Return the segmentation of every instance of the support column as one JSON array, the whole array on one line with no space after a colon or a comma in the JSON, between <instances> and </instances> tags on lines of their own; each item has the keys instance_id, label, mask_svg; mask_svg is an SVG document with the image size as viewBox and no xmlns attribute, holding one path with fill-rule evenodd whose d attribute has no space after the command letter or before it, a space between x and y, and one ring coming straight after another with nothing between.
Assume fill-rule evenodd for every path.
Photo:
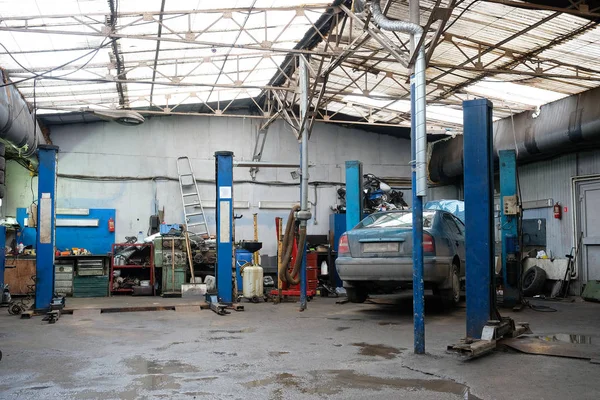
<instances>
[{"instance_id":1,"label":"support column","mask_svg":"<svg viewBox=\"0 0 600 400\"><path fill-rule=\"evenodd\" d=\"M411 152L414 163L411 174L412 190L412 207L413 261L413 318L414 340L414 350L415 354L425 354L425 349L424 290L424 263L422 243L423 235L423 201L421 196L418 191L418 182L416 160L417 147L416 132L416 119L414 111L411 117ZM411 76L411 109L415 111L417 94L415 87L415 75Z\"/></svg>"},{"instance_id":2,"label":"support column","mask_svg":"<svg viewBox=\"0 0 600 400\"><path fill-rule=\"evenodd\" d=\"M58 147L51 145L38 145L38 152L39 165L38 172L38 201L36 245L36 275L35 298L35 309L48 309L53 298L54 284L55 228L56 188L57 172L57 159Z\"/></svg>"},{"instance_id":3,"label":"support column","mask_svg":"<svg viewBox=\"0 0 600 400\"><path fill-rule=\"evenodd\" d=\"M350 230L362 220L363 214L363 169L362 162L358 161L345 161L346 171L346 231Z\"/></svg>"},{"instance_id":4,"label":"support column","mask_svg":"<svg viewBox=\"0 0 600 400\"><path fill-rule=\"evenodd\" d=\"M480 339L483 327L494 313L495 307L494 242L494 215L493 211L494 201L493 193L494 189L494 178L492 112L493 106L491 102L486 99L463 101L464 125L464 189L466 240L466 287L467 337Z\"/></svg>"},{"instance_id":5,"label":"support column","mask_svg":"<svg viewBox=\"0 0 600 400\"><path fill-rule=\"evenodd\" d=\"M5 282L4 278L5 270L5 259L6 261L5 252L3 251L1 252L0 253L0 295L1 297L1 293L4 289L4 282ZM5 244L6 240L6 227L4 226L0 226L0 243Z\"/></svg>"},{"instance_id":6,"label":"support column","mask_svg":"<svg viewBox=\"0 0 600 400\"><path fill-rule=\"evenodd\" d=\"M219 301L226 303L233 303L233 285L232 281L235 269L235 259L233 243L234 238L233 201L233 152L229 151L221 151L215 152L216 172L216 229L217 251L216 280L218 296Z\"/></svg>"},{"instance_id":7,"label":"support column","mask_svg":"<svg viewBox=\"0 0 600 400\"><path fill-rule=\"evenodd\" d=\"M521 299L520 292L521 271L520 258L520 252L518 236L518 224L520 211L518 205L519 203L517 195L517 175L516 154L514 150L503 150L499 151L501 222L502 264L503 286L503 298L502 302L504 307L513 307L520 303Z\"/></svg>"}]
</instances>

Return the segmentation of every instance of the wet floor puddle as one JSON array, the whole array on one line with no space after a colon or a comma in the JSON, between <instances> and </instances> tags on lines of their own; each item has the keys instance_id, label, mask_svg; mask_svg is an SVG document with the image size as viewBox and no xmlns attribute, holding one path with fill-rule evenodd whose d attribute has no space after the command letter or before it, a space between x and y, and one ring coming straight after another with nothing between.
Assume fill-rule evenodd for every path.
<instances>
[{"instance_id":1,"label":"wet floor puddle","mask_svg":"<svg viewBox=\"0 0 600 400\"><path fill-rule=\"evenodd\" d=\"M198 367L175 360L157 361L159 360L149 360L143 357L135 357L125 361L127 366L131 371L131 375L139 375L135 382L144 389L151 390L176 389L180 389L179 378L175 376L176 374L193 373L199 372Z\"/></svg>"},{"instance_id":2,"label":"wet floor puddle","mask_svg":"<svg viewBox=\"0 0 600 400\"><path fill-rule=\"evenodd\" d=\"M551 342L558 342L578 344L591 344L600 345L600 337L596 337L587 335L569 334L554 334L552 335L530 336L536 338L546 341Z\"/></svg>"},{"instance_id":3,"label":"wet floor puddle","mask_svg":"<svg viewBox=\"0 0 600 400\"><path fill-rule=\"evenodd\" d=\"M481 400L469 392L468 386L450 380L438 379L429 380L415 379L385 378L358 374L352 370L327 370L323 371L311 371L310 374L314 377L308 381L304 381L299 377L289 373L282 373L263 379L251 381L243 384L247 389L265 387L271 385L281 386L272 393L278 398L283 397L283 392L287 389L304 394L319 395L331 395L340 393L345 389L380 390L384 388L401 389L412 391L420 390L455 395L462 399L475 400Z\"/></svg>"},{"instance_id":4,"label":"wet floor puddle","mask_svg":"<svg viewBox=\"0 0 600 400\"><path fill-rule=\"evenodd\" d=\"M370 344L362 342L360 343L353 343L352 345L360 348L359 354L367 356L377 356L382 357L386 359L392 359L396 357L403 350L407 350L404 348L397 348L381 344Z\"/></svg>"}]
</instances>

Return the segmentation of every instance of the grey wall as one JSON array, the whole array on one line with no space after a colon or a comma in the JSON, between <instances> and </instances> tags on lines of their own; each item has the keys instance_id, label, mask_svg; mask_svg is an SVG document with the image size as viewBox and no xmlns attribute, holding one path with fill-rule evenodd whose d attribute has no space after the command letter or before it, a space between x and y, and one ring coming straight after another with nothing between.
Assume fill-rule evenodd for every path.
<instances>
[{"instance_id":1,"label":"grey wall","mask_svg":"<svg viewBox=\"0 0 600 400\"><path fill-rule=\"evenodd\" d=\"M215 180L214 151L231 149L235 154L235 160L251 160L256 132L256 120L235 118L185 117L151 118L138 127L126 127L113 123L78 124L52 127L51 135L53 142L60 147L58 166L59 174L73 174L90 176L141 177L166 176L176 178L176 158L185 155L191 158L197 179ZM88 180L78 180L60 177L58 181L57 198L58 207L116 208L116 236L118 241L141 230L146 234L149 216L154 213L154 198L165 210L166 223L180 223L184 220L177 181L123 181L103 182ZM358 159L364 163L364 171L391 177L410 177L410 141L329 124L316 124L309 142L310 164L317 164L310 169L310 181L344 182L344 161ZM235 201L249 201L253 208L236 210L245 217L236 221L236 239L252 239L252 212L259 213L259 237L265 243L265 253L276 254L274 220L276 216L287 217L288 210L266 210L257 208L259 201L293 202L299 199L299 188L238 183L234 188ZM299 158L298 143L288 126L279 121L270 126L262 161L296 162ZM31 179L27 171L14 162L7 164L7 197L3 206L3 215L16 215L16 207L28 207L32 200L30 184ZM309 234L327 234L329 207L336 202L336 185L323 185L318 187L317 224L310 220ZM293 182L289 169L260 169L256 179L261 182ZM215 200L214 184L199 185L203 200ZM234 180L250 180L248 168L234 168ZM207 213L214 233L214 209L206 209ZM310 187L309 200L314 202L314 189ZM33 190L37 193L37 179L33 179Z\"/></svg>"}]
</instances>

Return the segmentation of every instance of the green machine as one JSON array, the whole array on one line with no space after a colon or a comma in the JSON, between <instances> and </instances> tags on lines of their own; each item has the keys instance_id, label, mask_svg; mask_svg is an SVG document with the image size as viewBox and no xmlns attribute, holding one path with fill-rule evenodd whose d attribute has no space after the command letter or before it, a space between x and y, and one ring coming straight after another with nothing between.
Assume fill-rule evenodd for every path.
<instances>
[{"instance_id":1,"label":"green machine","mask_svg":"<svg viewBox=\"0 0 600 400\"><path fill-rule=\"evenodd\" d=\"M184 237L170 236L162 236L154 239L154 256L155 268L162 270L162 296L181 296L181 286L186 283L187 269L187 257L186 246Z\"/></svg>"}]
</instances>

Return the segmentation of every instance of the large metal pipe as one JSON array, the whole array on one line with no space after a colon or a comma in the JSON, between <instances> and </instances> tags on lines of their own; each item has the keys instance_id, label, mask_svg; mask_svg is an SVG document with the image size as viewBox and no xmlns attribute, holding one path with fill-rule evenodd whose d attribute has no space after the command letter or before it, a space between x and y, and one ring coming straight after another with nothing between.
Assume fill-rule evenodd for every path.
<instances>
[{"instance_id":1,"label":"large metal pipe","mask_svg":"<svg viewBox=\"0 0 600 400\"><path fill-rule=\"evenodd\" d=\"M29 158L35 156L38 144L40 140L40 130L28 105L21 95L13 85L8 85L0 88L0 140L12 146L21 157ZM1 83L7 82L5 75L0 70Z\"/></svg>"},{"instance_id":2,"label":"large metal pipe","mask_svg":"<svg viewBox=\"0 0 600 400\"><path fill-rule=\"evenodd\" d=\"M494 122L494 153L497 161L499 151L516 149L518 162L526 162L549 157L581 149L588 149L600 146L600 87L550 103L541 107L538 114L531 111L526 111L516 115ZM452 139L436 142L433 146L429 167L430 180L437 183L449 183L462 175L463 169L463 139L461 135Z\"/></svg>"},{"instance_id":3,"label":"large metal pipe","mask_svg":"<svg viewBox=\"0 0 600 400\"><path fill-rule=\"evenodd\" d=\"M414 335L414 351L418 354L425 354L424 299L423 266L422 237L423 197L426 197L427 189L426 160L427 154L426 121L426 94L425 59L424 46L419 44L423 31L420 25L419 0L413 0L409 1L410 22L398 20L390 20L386 18L381 9L380 0L371 0L371 11L373 20L381 29L411 34L412 51L418 51L414 69L414 73L411 77L411 134L412 138L411 147L414 165L412 175L413 210L412 214L413 248L413 289ZM364 9L365 0L357 0L360 9Z\"/></svg>"},{"instance_id":4,"label":"large metal pipe","mask_svg":"<svg viewBox=\"0 0 600 400\"><path fill-rule=\"evenodd\" d=\"M414 68L415 98L415 107L411 117L415 119L415 133L413 137L415 142L414 167L416 174L416 194L420 197L425 197L427 193L427 154L426 121L425 58L424 47L422 44L417 50L417 57ZM380 0L371 0L371 10L373 22L382 29L397 32L407 33L413 36L412 43L417 46L423 33L423 29L418 22L411 22L399 20L390 20L382 13ZM365 0L357 0L359 10L365 8ZM418 17L418 2L416 2L416 11L411 11L411 17Z\"/></svg>"}]
</instances>

